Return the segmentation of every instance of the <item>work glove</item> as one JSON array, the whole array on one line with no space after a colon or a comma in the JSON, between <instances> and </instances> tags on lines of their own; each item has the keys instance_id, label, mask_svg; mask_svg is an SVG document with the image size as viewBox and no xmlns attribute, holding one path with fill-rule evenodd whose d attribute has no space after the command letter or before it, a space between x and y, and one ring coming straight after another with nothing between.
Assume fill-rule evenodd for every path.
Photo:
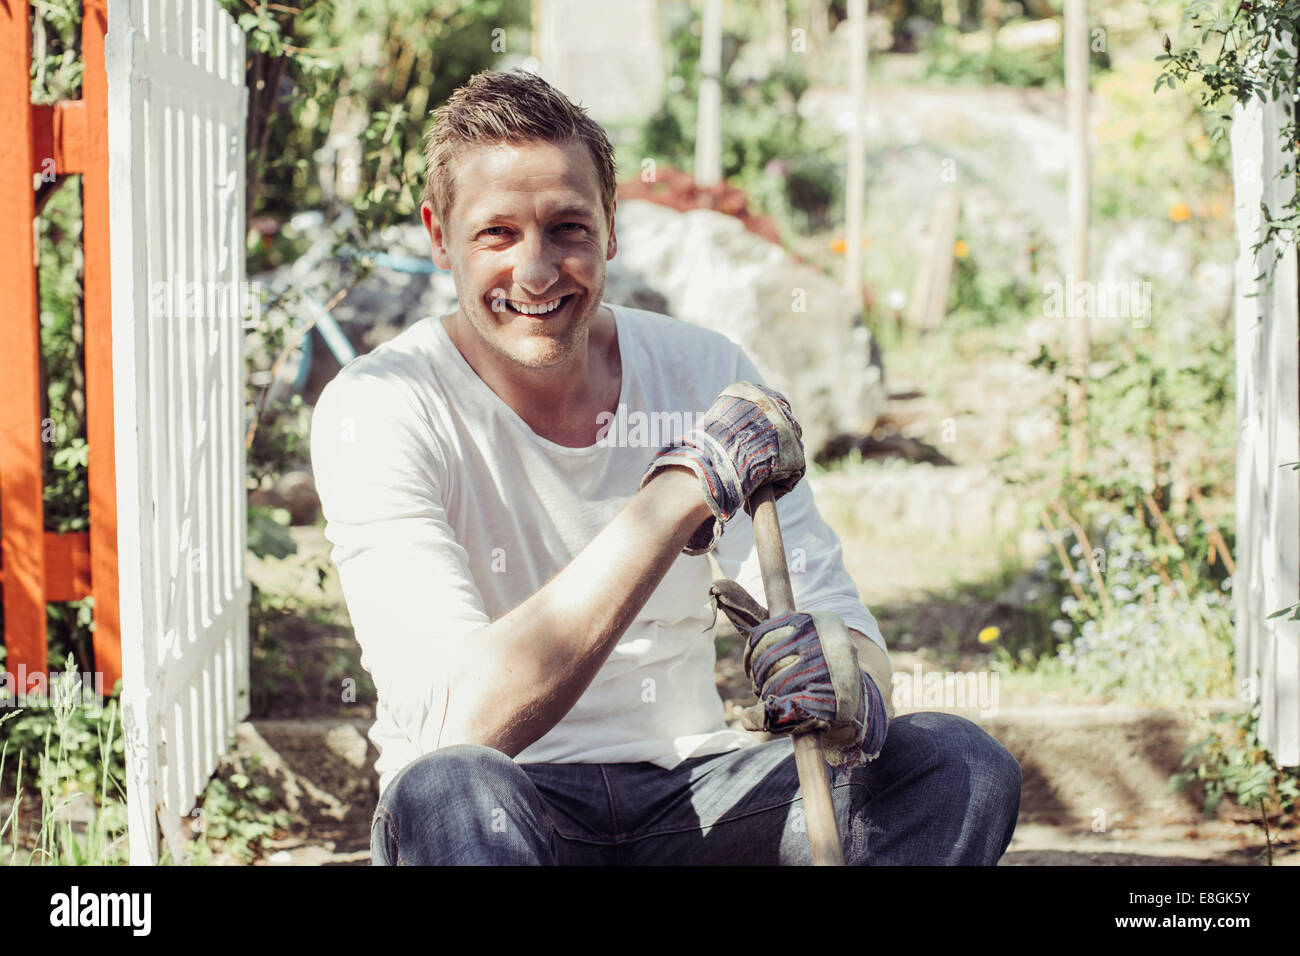
<instances>
[{"instance_id":1,"label":"work glove","mask_svg":"<svg viewBox=\"0 0 1300 956\"><path fill-rule=\"evenodd\" d=\"M774 733L819 732L824 757L829 765L849 769L878 757L889 731L885 698L870 677L860 668L854 643L842 619L832 612L789 613L773 617L737 582L724 578L714 582L709 591L714 613L721 609L746 639L744 665L759 702L741 711L741 723L746 729Z\"/></svg>"},{"instance_id":2,"label":"work glove","mask_svg":"<svg viewBox=\"0 0 1300 956\"><path fill-rule=\"evenodd\" d=\"M688 555L703 555L714 549L726 523L742 508L752 516L751 496L760 486L772 485L774 501L790 491L806 473L801 426L793 417L788 401L780 393L757 383L739 382L726 387L695 426L658 451L643 475L639 486L643 488L660 469L674 465L687 466L700 477L706 500L713 514L693 534L682 551Z\"/></svg>"}]
</instances>

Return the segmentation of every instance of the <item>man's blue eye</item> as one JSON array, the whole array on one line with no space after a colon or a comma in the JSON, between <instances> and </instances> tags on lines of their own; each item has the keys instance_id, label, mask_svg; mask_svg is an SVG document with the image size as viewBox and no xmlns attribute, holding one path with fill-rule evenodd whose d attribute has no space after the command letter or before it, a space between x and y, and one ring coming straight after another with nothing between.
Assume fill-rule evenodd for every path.
<instances>
[{"instance_id":1,"label":"man's blue eye","mask_svg":"<svg viewBox=\"0 0 1300 956\"><path fill-rule=\"evenodd\" d=\"M493 227L489 227L483 231L485 234L494 232L492 230L504 230L506 227L495 226Z\"/></svg>"}]
</instances>

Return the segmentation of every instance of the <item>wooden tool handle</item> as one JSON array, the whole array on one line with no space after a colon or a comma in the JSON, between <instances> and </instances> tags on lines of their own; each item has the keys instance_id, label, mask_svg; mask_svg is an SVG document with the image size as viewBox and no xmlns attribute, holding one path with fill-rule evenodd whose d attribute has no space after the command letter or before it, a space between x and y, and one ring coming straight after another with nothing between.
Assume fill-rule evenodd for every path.
<instances>
[{"instance_id":1,"label":"wooden tool handle","mask_svg":"<svg viewBox=\"0 0 1300 956\"><path fill-rule=\"evenodd\" d=\"M811 842L814 865L844 866L843 851L837 828L826 765L817 733L793 734L794 750L808 832ZM775 501L771 487L763 486L753 494L753 526L769 617L775 617L795 610L793 595Z\"/></svg>"}]
</instances>

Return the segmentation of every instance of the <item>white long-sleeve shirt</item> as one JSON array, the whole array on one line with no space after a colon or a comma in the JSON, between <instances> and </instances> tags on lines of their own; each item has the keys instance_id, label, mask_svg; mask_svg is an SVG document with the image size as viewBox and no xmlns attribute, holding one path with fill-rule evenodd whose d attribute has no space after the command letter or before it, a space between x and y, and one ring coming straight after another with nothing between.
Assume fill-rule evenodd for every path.
<instances>
[{"instance_id":1,"label":"white long-sleeve shirt","mask_svg":"<svg viewBox=\"0 0 1300 956\"><path fill-rule=\"evenodd\" d=\"M634 493L653 453L676 436L662 432L681 421L691 425L729 383L745 380L766 384L744 351L724 335L662 314L613 305L623 375L617 415L597 445L569 448L538 436L468 365L436 315L420 320L400 335L348 364L322 392L312 419L311 456L332 552L362 657L379 694L371 738L377 748L381 794L404 766L436 748L448 690L435 678L476 633L537 592L606 526ZM670 769L685 759L753 745L754 736L727 728L714 677L715 654L708 591L713 576L707 556L679 556L583 694L558 725L515 757L520 762L651 762ZM840 541L819 515L806 479L777 503L798 609L830 611L885 649L879 629L842 565ZM765 601L750 519L742 512L728 524L714 553L723 572Z\"/></svg>"}]
</instances>

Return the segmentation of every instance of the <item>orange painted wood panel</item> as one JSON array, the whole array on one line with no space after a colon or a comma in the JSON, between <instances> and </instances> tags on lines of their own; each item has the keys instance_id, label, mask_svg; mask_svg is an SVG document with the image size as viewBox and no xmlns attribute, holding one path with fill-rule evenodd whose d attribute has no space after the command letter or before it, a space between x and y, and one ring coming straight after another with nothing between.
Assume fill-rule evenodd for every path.
<instances>
[{"instance_id":1,"label":"orange painted wood panel","mask_svg":"<svg viewBox=\"0 0 1300 956\"><path fill-rule=\"evenodd\" d=\"M104 675L104 687L110 691L122 674L117 553L117 517L110 283L107 78L105 67L106 12L103 1L85 3L82 28L84 129L83 216L85 359L87 406L89 512L89 547L94 600L94 646L96 670Z\"/></svg>"},{"instance_id":2,"label":"orange painted wood panel","mask_svg":"<svg viewBox=\"0 0 1300 956\"><path fill-rule=\"evenodd\" d=\"M75 174L84 171L87 158L87 133L85 103L71 100L32 106L32 173L47 174L52 171L61 175ZM54 166L50 170L51 159Z\"/></svg>"},{"instance_id":3,"label":"orange painted wood panel","mask_svg":"<svg viewBox=\"0 0 1300 956\"><path fill-rule=\"evenodd\" d=\"M24 0L8 0L0 5L0 130L0 222L7 224L0 232L0 289L4 290L6 308L0 311L0 487L0 559L4 563L3 592L5 615L6 668L15 672L23 664L29 672L44 672L46 663L45 554L40 432L38 304L33 236L34 198L31 175L32 123L29 68L30 60L29 4Z\"/></svg>"},{"instance_id":4,"label":"orange painted wood panel","mask_svg":"<svg viewBox=\"0 0 1300 956\"><path fill-rule=\"evenodd\" d=\"M92 593L90 537L87 533L66 533L46 532L44 539L46 570L46 600L52 602L81 601Z\"/></svg>"}]
</instances>

